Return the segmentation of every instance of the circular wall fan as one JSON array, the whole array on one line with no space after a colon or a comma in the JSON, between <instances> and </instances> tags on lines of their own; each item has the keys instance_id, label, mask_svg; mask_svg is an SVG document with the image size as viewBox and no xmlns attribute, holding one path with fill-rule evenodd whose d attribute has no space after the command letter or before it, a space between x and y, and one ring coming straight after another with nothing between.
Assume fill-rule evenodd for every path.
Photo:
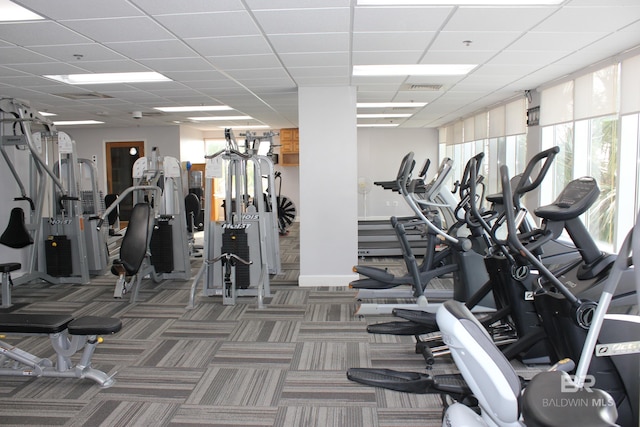
<instances>
[{"instance_id":1,"label":"circular wall fan","mask_svg":"<svg viewBox=\"0 0 640 427\"><path fill-rule=\"evenodd\" d=\"M367 218L367 194L371 191L373 184L371 180L367 177L358 177L358 194L362 195L363 201L363 209L364 217Z\"/></svg>"}]
</instances>

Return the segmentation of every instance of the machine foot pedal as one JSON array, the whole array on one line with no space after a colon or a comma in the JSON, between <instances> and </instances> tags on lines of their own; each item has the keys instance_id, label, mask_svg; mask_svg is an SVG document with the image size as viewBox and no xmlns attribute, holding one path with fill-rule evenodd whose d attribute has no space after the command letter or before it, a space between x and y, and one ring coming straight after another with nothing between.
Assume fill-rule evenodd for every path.
<instances>
[{"instance_id":1,"label":"machine foot pedal","mask_svg":"<svg viewBox=\"0 0 640 427\"><path fill-rule=\"evenodd\" d=\"M412 322L428 326L432 328L432 332L439 330L436 319L435 313L431 313L418 310L395 308L392 312L393 315Z\"/></svg>"},{"instance_id":2,"label":"machine foot pedal","mask_svg":"<svg viewBox=\"0 0 640 427\"><path fill-rule=\"evenodd\" d=\"M393 322L388 322L373 324L367 326L367 332L375 334L402 335L406 335L413 336L427 334L435 331L428 327L417 323L406 321L391 321Z\"/></svg>"},{"instance_id":3,"label":"machine foot pedal","mask_svg":"<svg viewBox=\"0 0 640 427\"><path fill-rule=\"evenodd\" d=\"M427 374L412 372L403 372L386 369L351 368L347 370L347 378L352 381L362 384L408 393L423 394L434 392L433 387L433 379Z\"/></svg>"}]
</instances>

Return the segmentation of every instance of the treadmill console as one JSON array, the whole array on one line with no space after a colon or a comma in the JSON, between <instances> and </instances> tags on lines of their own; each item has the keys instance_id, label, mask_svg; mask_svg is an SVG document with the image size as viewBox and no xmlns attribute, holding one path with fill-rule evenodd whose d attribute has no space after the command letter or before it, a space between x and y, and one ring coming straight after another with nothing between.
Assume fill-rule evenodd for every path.
<instances>
[{"instance_id":1,"label":"treadmill console","mask_svg":"<svg viewBox=\"0 0 640 427\"><path fill-rule=\"evenodd\" d=\"M539 207L533 211L538 217L553 221L565 221L576 218L586 212L597 199L600 192L597 184L594 178L590 177L583 177L570 181L554 202L550 205Z\"/></svg>"}]
</instances>

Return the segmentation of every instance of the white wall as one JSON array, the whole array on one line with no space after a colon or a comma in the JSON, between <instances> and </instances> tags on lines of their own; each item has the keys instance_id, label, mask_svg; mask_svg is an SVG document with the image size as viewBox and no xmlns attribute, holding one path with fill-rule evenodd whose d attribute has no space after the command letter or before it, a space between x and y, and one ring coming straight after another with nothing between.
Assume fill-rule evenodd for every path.
<instances>
[{"instance_id":1,"label":"white wall","mask_svg":"<svg viewBox=\"0 0 640 427\"><path fill-rule=\"evenodd\" d=\"M427 158L432 161L427 175L430 179L438 168L438 134L436 129L401 129L358 128L358 160L357 169L358 177L368 178L371 182L395 180L402 158L410 151L414 152L414 157L416 164L414 171L415 176ZM365 195L358 193L358 219L387 219L391 216L413 215L410 209L399 194L372 184L371 191Z\"/></svg>"},{"instance_id":2,"label":"white wall","mask_svg":"<svg viewBox=\"0 0 640 427\"><path fill-rule=\"evenodd\" d=\"M180 154L177 158L182 162L188 161L192 163L205 163L205 149L203 132L189 127L181 126L179 135L180 143Z\"/></svg>"},{"instance_id":3,"label":"white wall","mask_svg":"<svg viewBox=\"0 0 640 427\"><path fill-rule=\"evenodd\" d=\"M144 141L146 154L150 154L152 147L158 147L160 155L180 158L180 130L178 126L139 126L131 128L99 128L71 129L62 128L58 129L69 134L76 143L78 157L90 159L95 155L97 159L96 165L98 169L99 181L99 188L106 193L107 189L106 180L106 142L123 141Z\"/></svg>"}]
</instances>

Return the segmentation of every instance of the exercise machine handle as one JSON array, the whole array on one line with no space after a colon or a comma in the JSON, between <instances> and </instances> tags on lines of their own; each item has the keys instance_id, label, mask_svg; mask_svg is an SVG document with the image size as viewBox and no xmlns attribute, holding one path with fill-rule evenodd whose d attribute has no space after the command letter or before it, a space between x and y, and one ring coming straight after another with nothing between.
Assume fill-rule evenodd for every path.
<instances>
[{"instance_id":1,"label":"exercise machine handle","mask_svg":"<svg viewBox=\"0 0 640 427\"><path fill-rule=\"evenodd\" d=\"M32 211L36 210L35 209L35 205L32 199L28 197L25 195L26 196L18 197L14 198L14 201L21 201L23 200L28 202Z\"/></svg>"},{"instance_id":2,"label":"exercise machine handle","mask_svg":"<svg viewBox=\"0 0 640 427\"><path fill-rule=\"evenodd\" d=\"M546 175L551 166L556 155L559 153L560 149L558 145L537 154L529 161L513 194L514 203L519 204L519 200L522 195L538 187ZM535 179L530 182L529 181L534 168L538 163L544 161L544 162Z\"/></svg>"},{"instance_id":3,"label":"exercise machine handle","mask_svg":"<svg viewBox=\"0 0 640 427\"><path fill-rule=\"evenodd\" d=\"M577 314L574 319L579 326L584 327L579 318L580 308L584 303L576 297L550 270L534 255L530 252L520 240L518 234L518 228L514 213L515 208L513 202L508 166L502 165L500 168L500 174L505 211L504 214L508 231L507 241L510 247L534 265L548 281L552 283L556 288L571 304Z\"/></svg>"}]
</instances>

